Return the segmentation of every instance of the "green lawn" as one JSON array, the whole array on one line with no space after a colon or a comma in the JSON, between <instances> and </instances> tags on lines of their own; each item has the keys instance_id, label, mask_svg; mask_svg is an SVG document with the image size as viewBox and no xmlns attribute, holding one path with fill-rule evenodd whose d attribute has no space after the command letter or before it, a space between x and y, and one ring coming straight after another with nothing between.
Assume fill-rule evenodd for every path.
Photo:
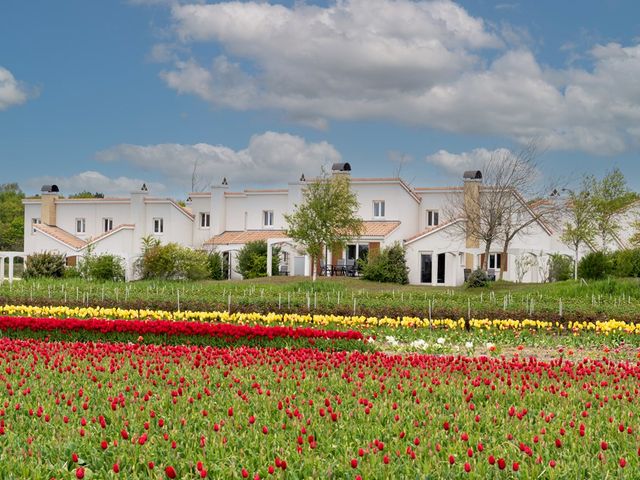
<instances>
[{"instance_id":1,"label":"green lawn","mask_svg":"<svg viewBox=\"0 0 640 480\"><path fill-rule=\"evenodd\" d=\"M593 281L588 283L571 281L548 284L515 284L500 282L478 289L383 284L350 278L323 278L313 282L308 279L288 277L274 277L254 280L213 282L144 281L128 283L97 283L76 279L16 281L12 286L5 281L0 287L0 302L6 304L119 306L129 308L147 308L173 310L225 310L230 306L232 311L293 311L369 315L410 315L437 318L481 317L510 317L582 319L611 318L634 320L640 310L640 280L634 279Z\"/></svg>"}]
</instances>

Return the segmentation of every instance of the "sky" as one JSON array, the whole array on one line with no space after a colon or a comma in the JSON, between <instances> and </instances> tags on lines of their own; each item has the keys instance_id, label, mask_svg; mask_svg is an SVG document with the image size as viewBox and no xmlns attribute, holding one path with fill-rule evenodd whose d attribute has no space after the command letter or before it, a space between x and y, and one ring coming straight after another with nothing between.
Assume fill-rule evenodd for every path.
<instances>
[{"instance_id":1,"label":"sky","mask_svg":"<svg viewBox=\"0 0 640 480\"><path fill-rule=\"evenodd\" d=\"M602 175L614 168L622 169L631 188L640 191L640 3L636 0L512 0L421 1L401 0L262 1L80 0L3 0L0 6L0 183L17 181L27 194L37 193L42 184L57 183L64 195L86 190L113 195L126 194L146 182L153 194L184 199L190 190L203 191L227 178L231 189L283 186L304 174L311 177L333 162L350 162L354 177L401 176L413 186L458 185L464 170L478 168L505 149L515 154L532 141L538 146L537 166L545 182L576 186L584 174Z\"/></svg>"}]
</instances>

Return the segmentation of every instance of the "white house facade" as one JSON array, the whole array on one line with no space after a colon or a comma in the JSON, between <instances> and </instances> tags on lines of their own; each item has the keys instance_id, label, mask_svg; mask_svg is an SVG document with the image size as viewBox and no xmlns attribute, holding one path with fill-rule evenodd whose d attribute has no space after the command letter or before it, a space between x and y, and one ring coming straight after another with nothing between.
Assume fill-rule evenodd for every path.
<instances>
[{"instance_id":1,"label":"white house facade","mask_svg":"<svg viewBox=\"0 0 640 480\"><path fill-rule=\"evenodd\" d=\"M24 199L25 221L24 243L26 255L43 251L56 251L66 254L71 265L90 249L97 254L108 252L124 258L128 280L135 278L134 263L141 253L143 237L156 237L163 243L174 242L193 248L221 252L229 264L232 278L240 277L234 270L237 251L250 241L263 240L281 249L281 270L291 275L311 275L311 260L297 244L287 237L285 214L292 212L303 201L304 177L280 189L249 189L231 192L226 180L207 191L191 193L184 208L171 199L152 197L145 188L126 197L114 198L62 199L56 186L44 186L40 198ZM359 200L358 216L364 221L364 234L349 241L346 248L329 251L323 265L352 265L358 260L377 253L382 248L398 243L405 247L410 283L449 286L462 285L466 272L481 266L485 252L484 245L465 234L464 219L447 218L447 205L454 201L465 202L465 196L483 194L481 175L466 175L462 186L413 188L399 178L352 178L349 163L334 165L333 175L349 175L352 189ZM530 282L544 281L548 254L557 253L573 256L571 249L559 240L559 235L542 222L535 221L512 240L505 259L498 244L489 253L488 268L498 274L502 268L504 280Z\"/></svg>"}]
</instances>

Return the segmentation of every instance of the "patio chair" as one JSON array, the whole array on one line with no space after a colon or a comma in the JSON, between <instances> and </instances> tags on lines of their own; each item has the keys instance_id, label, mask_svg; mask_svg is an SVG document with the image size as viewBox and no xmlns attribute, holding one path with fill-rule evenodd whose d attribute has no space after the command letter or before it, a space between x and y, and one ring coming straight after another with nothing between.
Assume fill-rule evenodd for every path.
<instances>
[{"instance_id":1,"label":"patio chair","mask_svg":"<svg viewBox=\"0 0 640 480\"><path fill-rule=\"evenodd\" d=\"M346 275L351 276L355 276L357 272L356 265L356 260L354 259L347 259L345 269Z\"/></svg>"},{"instance_id":2,"label":"patio chair","mask_svg":"<svg viewBox=\"0 0 640 480\"><path fill-rule=\"evenodd\" d=\"M495 269L488 269L487 272L487 274L489 281L495 281L496 279L496 274Z\"/></svg>"},{"instance_id":3,"label":"patio chair","mask_svg":"<svg viewBox=\"0 0 640 480\"><path fill-rule=\"evenodd\" d=\"M279 275L282 276L288 276L289 274L288 265L286 264L281 264L279 267Z\"/></svg>"}]
</instances>

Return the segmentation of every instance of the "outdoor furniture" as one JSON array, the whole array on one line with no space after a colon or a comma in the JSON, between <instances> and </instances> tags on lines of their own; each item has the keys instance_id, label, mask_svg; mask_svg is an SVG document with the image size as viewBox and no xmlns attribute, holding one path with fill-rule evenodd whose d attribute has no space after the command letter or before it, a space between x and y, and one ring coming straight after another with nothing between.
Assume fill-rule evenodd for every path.
<instances>
[{"instance_id":1,"label":"outdoor furniture","mask_svg":"<svg viewBox=\"0 0 640 480\"><path fill-rule=\"evenodd\" d=\"M344 259L337 259L336 264L334 268L334 272L336 276L342 275L342 276L346 275L346 264Z\"/></svg>"},{"instance_id":2,"label":"outdoor furniture","mask_svg":"<svg viewBox=\"0 0 640 480\"><path fill-rule=\"evenodd\" d=\"M284 264L281 264L279 267L279 275L282 276L288 276L289 274L288 265Z\"/></svg>"},{"instance_id":3,"label":"outdoor furniture","mask_svg":"<svg viewBox=\"0 0 640 480\"><path fill-rule=\"evenodd\" d=\"M320 266L320 274L323 276L329 275L333 275L334 273L332 266L331 264L327 265L326 261L321 261Z\"/></svg>"},{"instance_id":4,"label":"outdoor furniture","mask_svg":"<svg viewBox=\"0 0 640 480\"><path fill-rule=\"evenodd\" d=\"M357 271L356 264L356 260L354 259L347 259L345 269L346 275L354 277L356 275Z\"/></svg>"},{"instance_id":5,"label":"outdoor furniture","mask_svg":"<svg viewBox=\"0 0 640 480\"><path fill-rule=\"evenodd\" d=\"M489 281L495 281L496 279L496 274L495 269L488 269L487 272L487 274Z\"/></svg>"}]
</instances>

